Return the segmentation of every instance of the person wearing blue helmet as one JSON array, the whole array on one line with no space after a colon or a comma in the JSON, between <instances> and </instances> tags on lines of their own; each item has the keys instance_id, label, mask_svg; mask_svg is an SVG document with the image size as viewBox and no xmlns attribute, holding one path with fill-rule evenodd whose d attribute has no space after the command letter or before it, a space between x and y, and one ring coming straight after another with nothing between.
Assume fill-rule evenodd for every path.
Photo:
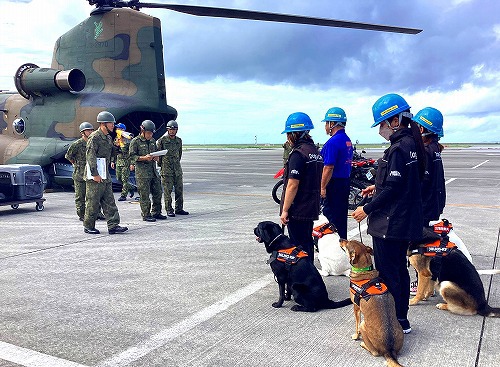
<instances>
[{"instance_id":1,"label":"person wearing blue helmet","mask_svg":"<svg viewBox=\"0 0 500 367\"><path fill-rule=\"evenodd\" d=\"M440 111L432 107L426 107L421 110L415 115L413 119L419 126L426 155L426 169L421 188L423 212L423 220L424 226L429 226L429 221L438 221L443 211L445 205L446 197L444 170L441 155L443 147L439 142L440 137L444 137L443 128L443 116ZM431 262L431 270L434 280L440 269L440 261L436 259ZM410 284L410 294L415 295L417 290L418 282L418 272L417 279Z\"/></svg>"},{"instance_id":2,"label":"person wearing blue helmet","mask_svg":"<svg viewBox=\"0 0 500 367\"><path fill-rule=\"evenodd\" d=\"M116 137L114 141L116 152L116 156L111 163L111 168L115 169L116 177L122 184L122 188L121 195L118 199L118 201L125 201L128 193L130 193L130 197L132 198L134 194L134 187L129 183L130 171L129 147L132 137L133 139L133 134L126 132L126 126L122 123L115 124Z\"/></svg>"},{"instance_id":3,"label":"person wearing blue helmet","mask_svg":"<svg viewBox=\"0 0 500 367\"><path fill-rule=\"evenodd\" d=\"M303 248L309 254L308 259L314 262L314 243L312 233L314 221L319 218L320 196L320 186L323 167L323 160L309 133L314 127L310 118L307 114L301 112L291 113L286 122L283 134L287 133L287 140L293 148L285 165L283 178L284 182L280 208L280 219L282 224L287 226L290 239L292 243Z\"/></svg>"},{"instance_id":4,"label":"person wearing blue helmet","mask_svg":"<svg viewBox=\"0 0 500 367\"><path fill-rule=\"evenodd\" d=\"M368 232L373 238L374 258L377 270L394 298L397 318L406 334L412 331L408 319L410 280L407 264L406 255L409 244L421 239L423 224L421 192L421 182L425 169L425 154L418 127L413 120L408 103L398 94L387 94L377 100L372 108L374 123L372 127L379 126L379 134L392 144L386 149L383 156L379 161L375 184L361 191L363 195L373 195L371 202L357 208L352 215L355 220L359 222L368 216Z\"/></svg>"},{"instance_id":5,"label":"person wearing blue helmet","mask_svg":"<svg viewBox=\"0 0 500 367\"><path fill-rule=\"evenodd\" d=\"M325 201L323 211L329 222L335 225L340 238L347 239L347 223L348 205L350 189L350 181L351 165L353 154L353 147L350 139L345 132L345 128L347 120L345 111L339 107L332 107L326 113L323 122L325 122L325 131L330 137L323 147L321 151L324 163L321 184L321 196Z\"/></svg>"},{"instance_id":6,"label":"person wearing blue helmet","mask_svg":"<svg viewBox=\"0 0 500 367\"><path fill-rule=\"evenodd\" d=\"M438 220L444 209L446 198L444 171L441 155L443 147L439 142L439 138L443 136L443 114L438 110L431 107L426 107L418 112L413 119L419 126L426 154L427 162L426 169L422 185L422 196L424 225L428 227L429 221Z\"/></svg>"}]
</instances>

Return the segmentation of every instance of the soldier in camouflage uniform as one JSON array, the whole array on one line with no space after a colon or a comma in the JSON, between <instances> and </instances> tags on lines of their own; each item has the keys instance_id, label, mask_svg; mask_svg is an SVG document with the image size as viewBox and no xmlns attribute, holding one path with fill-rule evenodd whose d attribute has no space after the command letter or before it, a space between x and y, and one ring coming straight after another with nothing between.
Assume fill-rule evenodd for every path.
<instances>
[{"instance_id":1,"label":"soldier in camouflage uniform","mask_svg":"<svg viewBox=\"0 0 500 367\"><path fill-rule=\"evenodd\" d=\"M84 232L91 234L99 234L100 232L95 227L95 223L99 210L99 206L101 206L106 217L109 234L123 233L129 228L119 226L120 218L113 194L111 180L108 167L114 152L112 139L109 133L113 131L115 122L114 116L106 111L98 113L97 121L100 125L98 130L94 131L89 137L87 142L86 157L86 161L89 166L91 179L86 173L86 204L84 222ZM106 178L101 177L98 171L97 164L97 158L105 158L105 162Z\"/></svg>"},{"instance_id":2,"label":"soldier in camouflage uniform","mask_svg":"<svg viewBox=\"0 0 500 367\"><path fill-rule=\"evenodd\" d=\"M85 208L85 202L86 182L84 177L86 164L86 148L88 137L95 129L89 122L84 122L80 124L79 129L82 137L71 144L65 156L65 157L73 166L73 172L72 176L74 184L75 196L75 203L77 215L82 222L84 220ZM105 219L104 214L99 213L97 219Z\"/></svg>"},{"instance_id":3,"label":"soldier in camouflage uniform","mask_svg":"<svg viewBox=\"0 0 500 367\"><path fill-rule=\"evenodd\" d=\"M160 158L161 175L164 192L165 204L167 215L173 217L177 214L182 215L188 215L189 213L183 209L183 176L180 162L182 154L182 139L176 136L178 129L178 123L174 120L172 120L167 123L167 133L158 139L157 146L159 150L169 150L166 154ZM175 189L175 214L172 206L172 190Z\"/></svg>"},{"instance_id":4,"label":"soldier in camouflage uniform","mask_svg":"<svg viewBox=\"0 0 500 367\"><path fill-rule=\"evenodd\" d=\"M160 159L150 154L156 151L155 139L153 137L155 130L155 124L150 120L144 120L141 124L141 133L131 141L129 149L130 163L135 165L135 173L137 189L140 197L140 204L142 217L144 221L153 222L159 219L166 219L167 217L161 214L161 201L162 191L160 178L156 168L156 162ZM150 193L152 198L152 204L150 198Z\"/></svg>"},{"instance_id":5,"label":"soldier in camouflage uniform","mask_svg":"<svg viewBox=\"0 0 500 367\"><path fill-rule=\"evenodd\" d=\"M122 184L122 188L121 195L118 199L118 201L125 201L128 192L132 198L134 194L133 186L129 183L130 171L129 148L132 134L126 133L126 126L122 123L115 125L115 129L117 136L114 143L117 148L117 153L115 161L111 163L111 168L115 169L116 173L116 177Z\"/></svg>"}]
</instances>

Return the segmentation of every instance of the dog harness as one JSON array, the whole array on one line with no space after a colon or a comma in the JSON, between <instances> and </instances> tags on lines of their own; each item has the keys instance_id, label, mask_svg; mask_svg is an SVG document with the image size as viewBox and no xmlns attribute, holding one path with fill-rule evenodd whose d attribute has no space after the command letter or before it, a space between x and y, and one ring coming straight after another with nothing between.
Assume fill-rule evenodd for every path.
<instances>
[{"instance_id":1,"label":"dog harness","mask_svg":"<svg viewBox=\"0 0 500 367\"><path fill-rule=\"evenodd\" d=\"M373 296L387 293L388 289L386 285L379 276L378 278L360 280L356 281L351 279L350 284L350 291L354 296L354 303L359 306L361 298L365 299L367 301Z\"/></svg>"},{"instance_id":2,"label":"dog harness","mask_svg":"<svg viewBox=\"0 0 500 367\"><path fill-rule=\"evenodd\" d=\"M412 250L409 256L416 254L420 254L426 256L432 257L437 256L445 256L458 247L455 244L449 240L447 235L439 240L420 246L416 249Z\"/></svg>"},{"instance_id":3,"label":"dog harness","mask_svg":"<svg viewBox=\"0 0 500 367\"><path fill-rule=\"evenodd\" d=\"M268 265L269 264L276 260L285 263L286 266L289 267L294 264L295 264L301 259L308 256L307 252L305 252L299 245L298 247L294 247L286 249L279 250L277 251L273 251L268 261Z\"/></svg>"},{"instance_id":4,"label":"dog harness","mask_svg":"<svg viewBox=\"0 0 500 367\"><path fill-rule=\"evenodd\" d=\"M441 235L447 235L453 229L453 225L446 219L442 219L441 221L433 225L433 231L438 234Z\"/></svg>"},{"instance_id":5,"label":"dog harness","mask_svg":"<svg viewBox=\"0 0 500 367\"><path fill-rule=\"evenodd\" d=\"M326 235L330 234L337 233L337 230L334 224L327 222L327 223L317 226L313 228L312 235L315 239L319 239Z\"/></svg>"}]
</instances>

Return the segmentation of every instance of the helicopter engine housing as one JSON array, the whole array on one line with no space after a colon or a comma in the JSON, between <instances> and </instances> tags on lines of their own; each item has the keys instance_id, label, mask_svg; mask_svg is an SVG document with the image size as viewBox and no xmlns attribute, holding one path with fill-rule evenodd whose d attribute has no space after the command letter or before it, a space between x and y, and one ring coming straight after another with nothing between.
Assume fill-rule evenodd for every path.
<instances>
[{"instance_id":1,"label":"helicopter engine housing","mask_svg":"<svg viewBox=\"0 0 500 367\"><path fill-rule=\"evenodd\" d=\"M18 68L14 77L16 87L18 91L24 98L28 99L31 97L40 97L48 95L52 95L61 91L79 92L83 90L86 83L86 79L84 74L80 69L61 70L46 68L39 68L36 64L27 63Z\"/></svg>"}]
</instances>

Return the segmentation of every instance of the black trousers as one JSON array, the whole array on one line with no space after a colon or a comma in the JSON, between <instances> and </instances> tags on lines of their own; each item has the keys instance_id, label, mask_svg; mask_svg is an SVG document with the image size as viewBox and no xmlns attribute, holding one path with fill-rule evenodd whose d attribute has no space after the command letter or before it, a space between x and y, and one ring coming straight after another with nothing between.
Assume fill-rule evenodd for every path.
<instances>
[{"instance_id":1,"label":"black trousers","mask_svg":"<svg viewBox=\"0 0 500 367\"><path fill-rule=\"evenodd\" d=\"M334 224L341 239L347 239L347 222L348 206L350 187L350 178L331 178L331 179L326 188L326 201L323 213L327 218L330 223Z\"/></svg>"},{"instance_id":2,"label":"black trousers","mask_svg":"<svg viewBox=\"0 0 500 367\"><path fill-rule=\"evenodd\" d=\"M288 231L289 236L292 244L296 246L301 246L303 250L307 252L309 260L314 261L314 242L312 236L313 225L313 221L308 221L296 220L289 217L289 221L287 225Z\"/></svg>"},{"instance_id":3,"label":"black trousers","mask_svg":"<svg viewBox=\"0 0 500 367\"><path fill-rule=\"evenodd\" d=\"M410 278L407 266L407 261L406 256L409 243L408 241L389 240L373 237L373 245L375 265L381 278L383 279L394 298L396 310L397 319L408 319Z\"/></svg>"}]
</instances>

